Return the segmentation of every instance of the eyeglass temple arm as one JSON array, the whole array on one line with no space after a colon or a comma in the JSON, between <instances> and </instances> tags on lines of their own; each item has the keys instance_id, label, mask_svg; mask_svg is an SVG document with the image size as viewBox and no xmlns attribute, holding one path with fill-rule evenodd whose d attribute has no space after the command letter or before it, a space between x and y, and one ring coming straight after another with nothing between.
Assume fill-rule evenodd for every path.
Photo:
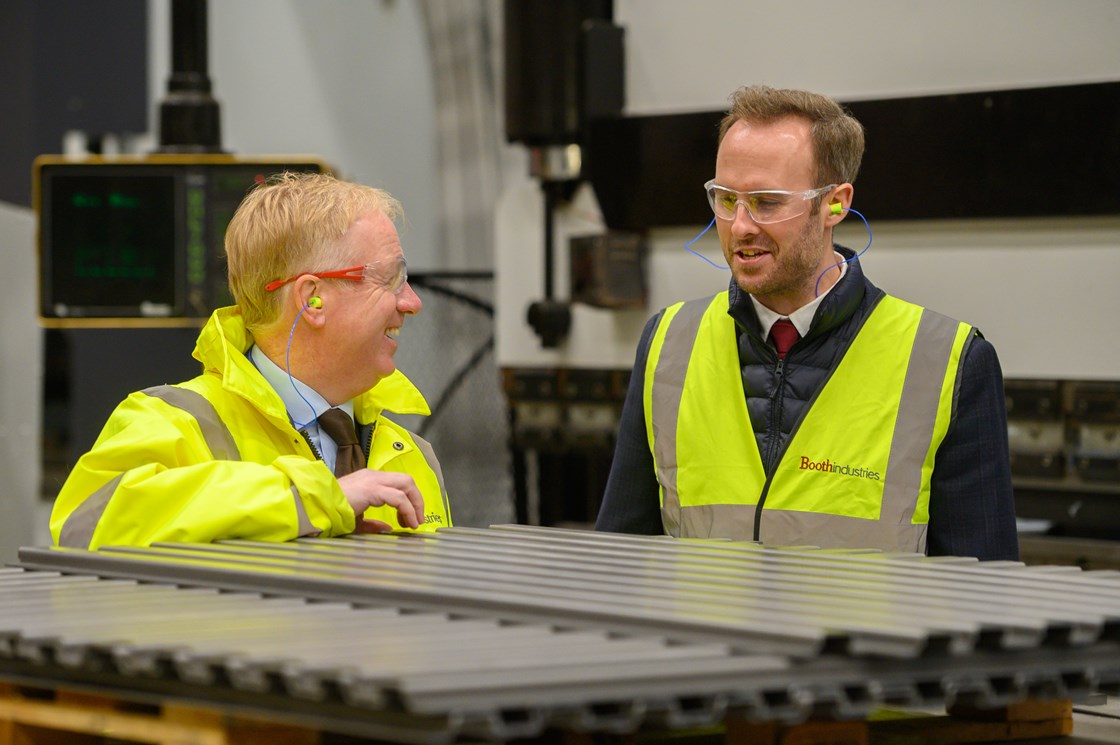
<instances>
[{"instance_id":1,"label":"eyeglass temple arm","mask_svg":"<svg viewBox=\"0 0 1120 745\"><path fill-rule=\"evenodd\" d=\"M309 274L318 278L330 278L360 281L364 279L365 266L362 265L345 269L322 272L308 272L281 280L275 280L266 284L264 289L269 292L273 291L284 285L289 283L297 279L305 274Z\"/></svg>"}]
</instances>

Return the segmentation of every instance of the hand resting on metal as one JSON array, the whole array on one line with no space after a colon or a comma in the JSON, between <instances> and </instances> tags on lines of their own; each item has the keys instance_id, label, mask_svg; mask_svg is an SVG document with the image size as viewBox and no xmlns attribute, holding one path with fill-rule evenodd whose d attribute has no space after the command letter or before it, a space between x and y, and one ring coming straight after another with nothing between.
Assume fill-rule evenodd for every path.
<instances>
[{"instance_id":1,"label":"hand resting on metal","mask_svg":"<svg viewBox=\"0 0 1120 745\"><path fill-rule=\"evenodd\" d=\"M382 521L362 518L369 507L390 506L396 510L398 522L404 528L419 528L425 512L423 498L412 477L408 474L363 468L337 479L356 517L355 533L369 533L386 532L392 529L390 525Z\"/></svg>"}]
</instances>

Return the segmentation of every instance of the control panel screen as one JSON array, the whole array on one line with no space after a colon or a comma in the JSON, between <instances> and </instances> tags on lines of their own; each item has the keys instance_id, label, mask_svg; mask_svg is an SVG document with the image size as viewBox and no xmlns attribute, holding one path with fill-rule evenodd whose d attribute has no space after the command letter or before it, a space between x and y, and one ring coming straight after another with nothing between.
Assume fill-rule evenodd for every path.
<instances>
[{"instance_id":1,"label":"control panel screen","mask_svg":"<svg viewBox=\"0 0 1120 745\"><path fill-rule=\"evenodd\" d=\"M329 172L325 164L314 160L247 160L224 155L153 155L143 159L114 160L97 156L77 161L59 156L39 156L33 178L38 209L40 274L40 322L52 327L83 326L186 325L207 318L215 309L232 303L227 280L224 238L229 221L246 194L270 176L284 171Z\"/></svg>"},{"instance_id":2,"label":"control panel screen","mask_svg":"<svg viewBox=\"0 0 1120 745\"><path fill-rule=\"evenodd\" d=\"M103 168L98 173L50 175L44 183L43 206L49 220L42 224L44 244L52 246L46 271L49 281L44 288L43 310L53 316L138 314L156 317L178 315L182 305L181 288L177 287L176 251L176 179L171 175L110 174Z\"/></svg>"}]
</instances>

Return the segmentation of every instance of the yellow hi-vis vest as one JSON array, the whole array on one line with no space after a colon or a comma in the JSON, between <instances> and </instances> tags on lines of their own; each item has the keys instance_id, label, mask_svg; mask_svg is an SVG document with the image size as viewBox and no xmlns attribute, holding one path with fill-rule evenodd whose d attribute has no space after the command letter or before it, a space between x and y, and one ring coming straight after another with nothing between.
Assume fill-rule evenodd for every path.
<instances>
[{"instance_id":1,"label":"yellow hi-vis vest","mask_svg":"<svg viewBox=\"0 0 1120 745\"><path fill-rule=\"evenodd\" d=\"M963 352L973 327L890 296L883 296L796 426L772 474L767 476L748 414L737 349L735 321L728 315L728 292L719 295L668 307L654 335L645 372L644 407L648 437L660 487L662 520L667 534L680 537L758 540L769 545L812 545L827 548L854 547L925 553L930 487L935 454L949 426Z\"/></svg>"}]
</instances>

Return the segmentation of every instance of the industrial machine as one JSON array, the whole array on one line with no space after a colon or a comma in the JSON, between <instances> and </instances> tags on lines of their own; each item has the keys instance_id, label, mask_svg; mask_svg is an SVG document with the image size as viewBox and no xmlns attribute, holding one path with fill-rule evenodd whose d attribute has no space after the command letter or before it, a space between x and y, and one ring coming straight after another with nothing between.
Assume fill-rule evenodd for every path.
<instances>
[{"instance_id":1,"label":"industrial machine","mask_svg":"<svg viewBox=\"0 0 1120 745\"><path fill-rule=\"evenodd\" d=\"M219 109L208 74L206 0L175 0L171 7L171 72L159 111L159 150L145 155L40 155L32 168L32 203L37 217L38 318L44 329L45 365L42 453L44 497L53 497L76 458L91 445L112 408L129 393L160 381L188 379L198 373L191 355L197 330L215 308L230 304L224 255L224 230L245 193L269 176L282 171L331 172L323 160L308 155L235 155L222 149Z\"/></svg>"}]
</instances>

